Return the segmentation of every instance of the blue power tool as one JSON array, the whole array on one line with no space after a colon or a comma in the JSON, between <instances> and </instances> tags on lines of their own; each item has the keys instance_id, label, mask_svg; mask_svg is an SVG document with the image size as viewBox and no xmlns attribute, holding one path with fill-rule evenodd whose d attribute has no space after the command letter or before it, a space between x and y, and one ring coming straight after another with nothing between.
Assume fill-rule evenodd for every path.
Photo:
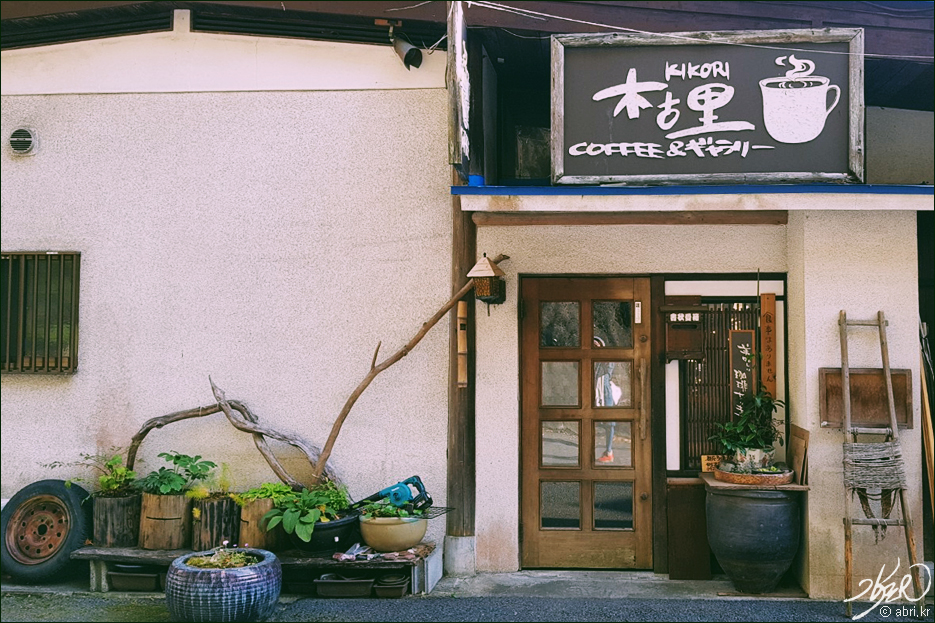
<instances>
[{"instance_id":1,"label":"blue power tool","mask_svg":"<svg viewBox=\"0 0 935 623\"><path fill-rule=\"evenodd\" d=\"M424 485L419 476L414 476L386 488L351 505L352 508L357 508L369 503L386 499L395 506L400 507L408 506L415 510L424 510L430 507L433 502L431 497L427 492ZM416 495L412 495L415 488Z\"/></svg>"}]
</instances>

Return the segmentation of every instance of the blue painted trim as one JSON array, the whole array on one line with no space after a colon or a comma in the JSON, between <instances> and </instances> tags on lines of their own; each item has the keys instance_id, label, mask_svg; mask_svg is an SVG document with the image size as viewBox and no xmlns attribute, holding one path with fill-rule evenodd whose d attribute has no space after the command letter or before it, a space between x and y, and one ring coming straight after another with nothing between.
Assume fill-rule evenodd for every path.
<instances>
[{"instance_id":1,"label":"blue painted trim","mask_svg":"<svg viewBox=\"0 0 935 623\"><path fill-rule=\"evenodd\" d=\"M935 185L865 185L809 184L807 185L731 185L709 186L645 186L635 187L613 186L451 186L451 195L509 196L514 195L568 196L603 195L615 196L636 195L697 195L720 194L802 194L813 193L858 194L919 195L935 195Z\"/></svg>"}]
</instances>

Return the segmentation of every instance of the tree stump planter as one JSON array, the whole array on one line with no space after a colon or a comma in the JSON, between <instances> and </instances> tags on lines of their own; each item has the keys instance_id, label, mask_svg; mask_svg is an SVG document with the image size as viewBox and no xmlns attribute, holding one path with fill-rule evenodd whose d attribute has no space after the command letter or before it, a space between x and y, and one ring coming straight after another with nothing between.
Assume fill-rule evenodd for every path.
<instances>
[{"instance_id":1,"label":"tree stump planter","mask_svg":"<svg viewBox=\"0 0 935 623\"><path fill-rule=\"evenodd\" d=\"M207 550L222 546L226 540L231 546L239 543L241 510L238 504L232 499L226 496L222 498L199 500L194 501L192 508L192 534L191 549L198 551Z\"/></svg>"},{"instance_id":2,"label":"tree stump planter","mask_svg":"<svg viewBox=\"0 0 935 623\"><path fill-rule=\"evenodd\" d=\"M94 496L93 501L93 542L96 546L105 547L137 547L139 540L141 509L141 494L136 494L131 496L115 497L106 497Z\"/></svg>"},{"instance_id":3,"label":"tree stump planter","mask_svg":"<svg viewBox=\"0 0 935 623\"><path fill-rule=\"evenodd\" d=\"M266 550L250 548L234 548L230 551L242 551L257 557L261 561L251 566L226 569L210 569L194 567L187 564L188 558L211 553L207 552L187 554L174 560L168 570L166 580L166 602L172 619L176 621L209 621L213 622L260 621L272 614L278 603L282 582L281 563L275 554Z\"/></svg>"},{"instance_id":4,"label":"tree stump planter","mask_svg":"<svg viewBox=\"0 0 935 623\"><path fill-rule=\"evenodd\" d=\"M246 503L241 509L240 516L240 543L245 546L250 546L275 552L288 548L288 537L280 526L276 526L272 531L266 532L262 519L273 507L273 501L268 498L261 498Z\"/></svg>"},{"instance_id":5,"label":"tree stump planter","mask_svg":"<svg viewBox=\"0 0 935 623\"><path fill-rule=\"evenodd\" d=\"M139 539L139 546L144 549L156 550L163 549L170 550L187 548L191 545L192 500L184 495L157 495L143 492L142 497Z\"/></svg>"}]
</instances>

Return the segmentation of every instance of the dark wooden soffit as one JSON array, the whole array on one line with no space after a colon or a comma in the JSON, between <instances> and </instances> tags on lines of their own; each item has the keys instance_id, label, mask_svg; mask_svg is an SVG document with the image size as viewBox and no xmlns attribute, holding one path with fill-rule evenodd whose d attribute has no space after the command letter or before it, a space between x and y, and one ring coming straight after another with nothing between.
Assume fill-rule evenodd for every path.
<instances>
[{"instance_id":1,"label":"dark wooden soffit","mask_svg":"<svg viewBox=\"0 0 935 623\"><path fill-rule=\"evenodd\" d=\"M543 212L473 212L473 222L478 226L568 225L647 225L783 225L788 223L788 211L763 211L690 211L670 212L648 211L620 212L589 212L567 213Z\"/></svg>"},{"instance_id":2,"label":"dark wooden soffit","mask_svg":"<svg viewBox=\"0 0 935 623\"><path fill-rule=\"evenodd\" d=\"M616 2L572 1L568 2L497 2L504 5L577 20L657 32L789 28L862 27L866 29L865 52L895 55L929 56L933 55L933 8L931 2L786 2L704 1ZM421 3L410 0L391 2L330 2L283 0L163 2L101 1L4 1L0 4L0 18L6 20L125 7L132 5L174 5L180 7L214 5L268 10L273 13L300 12L444 23L446 19L446 2ZM601 32L609 29L560 19L547 18L541 19L472 5L464 11L469 26L494 27L548 33Z\"/></svg>"}]
</instances>

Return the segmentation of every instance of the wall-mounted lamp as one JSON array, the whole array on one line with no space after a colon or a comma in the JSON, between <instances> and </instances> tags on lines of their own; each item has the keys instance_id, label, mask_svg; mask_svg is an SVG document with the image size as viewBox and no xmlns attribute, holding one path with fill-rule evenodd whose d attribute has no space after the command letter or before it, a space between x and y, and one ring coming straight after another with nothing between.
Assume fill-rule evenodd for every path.
<instances>
[{"instance_id":1,"label":"wall-mounted lamp","mask_svg":"<svg viewBox=\"0 0 935 623\"><path fill-rule=\"evenodd\" d=\"M499 304L505 302L505 281L501 278L506 274L485 255L469 272L466 277L473 278L475 298L489 304Z\"/></svg>"},{"instance_id":2,"label":"wall-mounted lamp","mask_svg":"<svg viewBox=\"0 0 935 623\"><path fill-rule=\"evenodd\" d=\"M398 27L402 25L402 21L393 21L381 19L375 19L375 25L389 26L389 38L397 55L400 59L407 70L411 67L419 68L422 62L423 56L421 50L404 40L394 34L394 28Z\"/></svg>"}]
</instances>

